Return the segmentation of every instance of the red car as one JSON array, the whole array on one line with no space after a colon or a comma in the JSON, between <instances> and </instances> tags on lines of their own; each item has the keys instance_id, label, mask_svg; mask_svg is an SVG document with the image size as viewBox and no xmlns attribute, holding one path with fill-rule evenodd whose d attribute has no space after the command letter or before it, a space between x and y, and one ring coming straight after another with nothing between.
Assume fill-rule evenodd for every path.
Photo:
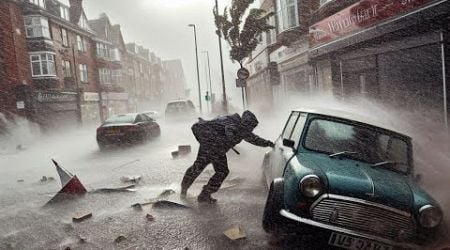
<instances>
[{"instance_id":1,"label":"red car","mask_svg":"<svg viewBox=\"0 0 450 250\"><path fill-rule=\"evenodd\" d=\"M139 142L143 142L152 137L160 136L160 126L150 117L142 113L131 113L127 114L115 115L107 120L98 128L96 137L99 148L102 149L111 144L118 144Z\"/></svg>"}]
</instances>

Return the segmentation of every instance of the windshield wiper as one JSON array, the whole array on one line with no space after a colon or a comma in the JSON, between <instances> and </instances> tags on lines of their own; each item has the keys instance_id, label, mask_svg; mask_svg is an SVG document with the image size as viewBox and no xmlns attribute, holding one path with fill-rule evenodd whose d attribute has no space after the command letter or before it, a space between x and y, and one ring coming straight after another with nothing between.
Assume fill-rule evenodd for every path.
<instances>
[{"instance_id":1,"label":"windshield wiper","mask_svg":"<svg viewBox=\"0 0 450 250\"><path fill-rule=\"evenodd\" d=\"M335 153L329 155L330 158L332 158L343 155L343 156L347 155L356 154L360 154L359 152L349 151L343 151Z\"/></svg>"},{"instance_id":2,"label":"windshield wiper","mask_svg":"<svg viewBox=\"0 0 450 250\"><path fill-rule=\"evenodd\" d=\"M394 161L381 161L383 162L379 162L371 165L371 167L375 168L376 167L384 167L388 165L394 165L401 164L400 162Z\"/></svg>"}]
</instances>

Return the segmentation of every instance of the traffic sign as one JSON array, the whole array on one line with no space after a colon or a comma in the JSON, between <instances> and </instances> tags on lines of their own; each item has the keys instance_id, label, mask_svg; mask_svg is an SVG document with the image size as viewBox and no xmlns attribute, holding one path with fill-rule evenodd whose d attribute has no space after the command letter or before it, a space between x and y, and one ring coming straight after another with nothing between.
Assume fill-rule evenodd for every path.
<instances>
[{"instance_id":1,"label":"traffic sign","mask_svg":"<svg viewBox=\"0 0 450 250\"><path fill-rule=\"evenodd\" d=\"M245 68L241 67L243 68L241 68L237 71L237 75L238 79L244 80L248 79L249 75L250 77L250 72Z\"/></svg>"}]
</instances>

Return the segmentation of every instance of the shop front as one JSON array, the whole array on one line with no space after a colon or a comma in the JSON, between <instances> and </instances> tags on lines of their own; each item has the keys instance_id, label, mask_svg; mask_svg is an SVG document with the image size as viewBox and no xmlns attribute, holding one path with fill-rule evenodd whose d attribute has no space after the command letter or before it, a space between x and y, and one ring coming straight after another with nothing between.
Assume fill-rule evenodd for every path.
<instances>
[{"instance_id":1,"label":"shop front","mask_svg":"<svg viewBox=\"0 0 450 250\"><path fill-rule=\"evenodd\" d=\"M274 51L271 55L271 61L278 63L278 69L280 76L280 86L274 87L275 99L282 100L294 100L299 97L311 97L314 92L314 74L313 69L309 63L308 46L307 40L301 39L288 47L282 47Z\"/></svg>"},{"instance_id":2,"label":"shop front","mask_svg":"<svg viewBox=\"0 0 450 250\"><path fill-rule=\"evenodd\" d=\"M82 96L81 105L80 104L81 109L82 121L83 125L92 125L99 124L101 121L100 108L100 101L99 94L94 92L84 92Z\"/></svg>"},{"instance_id":3,"label":"shop front","mask_svg":"<svg viewBox=\"0 0 450 250\"><path fill-rule=\"evenodd\" d=\"M310 56L316 77L316 84L319 89L330 89L333 94L344 100L353 97L365 98L375 100L398 109L421 114L426 113L437 121L448 126L449 109L447 104L449 91L448 82L448 44L448 18L449 1L406 0L402 1L384 1L362 0L337 13L318 22L310 27Z\"/></svg>"},{"instance_id":4,"label":"shop front","mask_svg":"<svg viewBox=\"0 0 450 250\"><path fill-rule=\"evenodd\" d=\"M108 92L102 92L102 105L103 113L106 119L114 115L118 114L122 114L130 112L129 110L129 106L128 102L129 98L128 93Z\"/></svg>"},{"instance_id":5,"label":"shop front","mask_svg":"<svg viewBox=\"0 0 450 250\"><path fill-rule=\"evenodd\" d=\"M78 106L78 94L74 92L41 91L34 91L32 94L32 120L38 123L44 131L47 130L52 130L62 128L75 127L80 124L80 112Z\"/></svg>"}]
</instances>

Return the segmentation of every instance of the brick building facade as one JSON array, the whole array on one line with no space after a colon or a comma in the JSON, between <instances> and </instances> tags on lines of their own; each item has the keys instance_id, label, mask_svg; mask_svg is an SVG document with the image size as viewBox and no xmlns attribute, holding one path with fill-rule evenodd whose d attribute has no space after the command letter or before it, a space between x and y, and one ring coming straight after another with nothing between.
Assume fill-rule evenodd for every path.
<instances>
[{"instance_id":1,"label":"brick building facade","mask_svg":"<svg viewBox=\"0 0 450 250\"><path fill-rule=\"evenodd\" d=\"M26 99L24 95L26 89L32 82L29 67L29 57L27 51L24 24L24 20L22 16L21 7L17 1L9 0L0 1L0 90L0 113L6 114L13 113L23 115L27 115L25 107L25 103Z\"/></svg>"},{"instance_id":2,"label":"brick building facade","mask_svg":"<svg viewBox=\"0 0 450 250\"><path fill-rule=\"evenodd\" d=\"M42 128L50 130L65 125L74 126L80 124L97 124L112 115L137 110L140 102L139 110L156 109L155 104L162 101L161 95L163 91L163 69L161 59L144 47L133 44L126 45L122 36L120 25L112 25L105 13L99 19L88 21L83 8L83 0L1 0L0 8L0 112L20 114L40 124Z\"/></svg>"}]
</instances>

